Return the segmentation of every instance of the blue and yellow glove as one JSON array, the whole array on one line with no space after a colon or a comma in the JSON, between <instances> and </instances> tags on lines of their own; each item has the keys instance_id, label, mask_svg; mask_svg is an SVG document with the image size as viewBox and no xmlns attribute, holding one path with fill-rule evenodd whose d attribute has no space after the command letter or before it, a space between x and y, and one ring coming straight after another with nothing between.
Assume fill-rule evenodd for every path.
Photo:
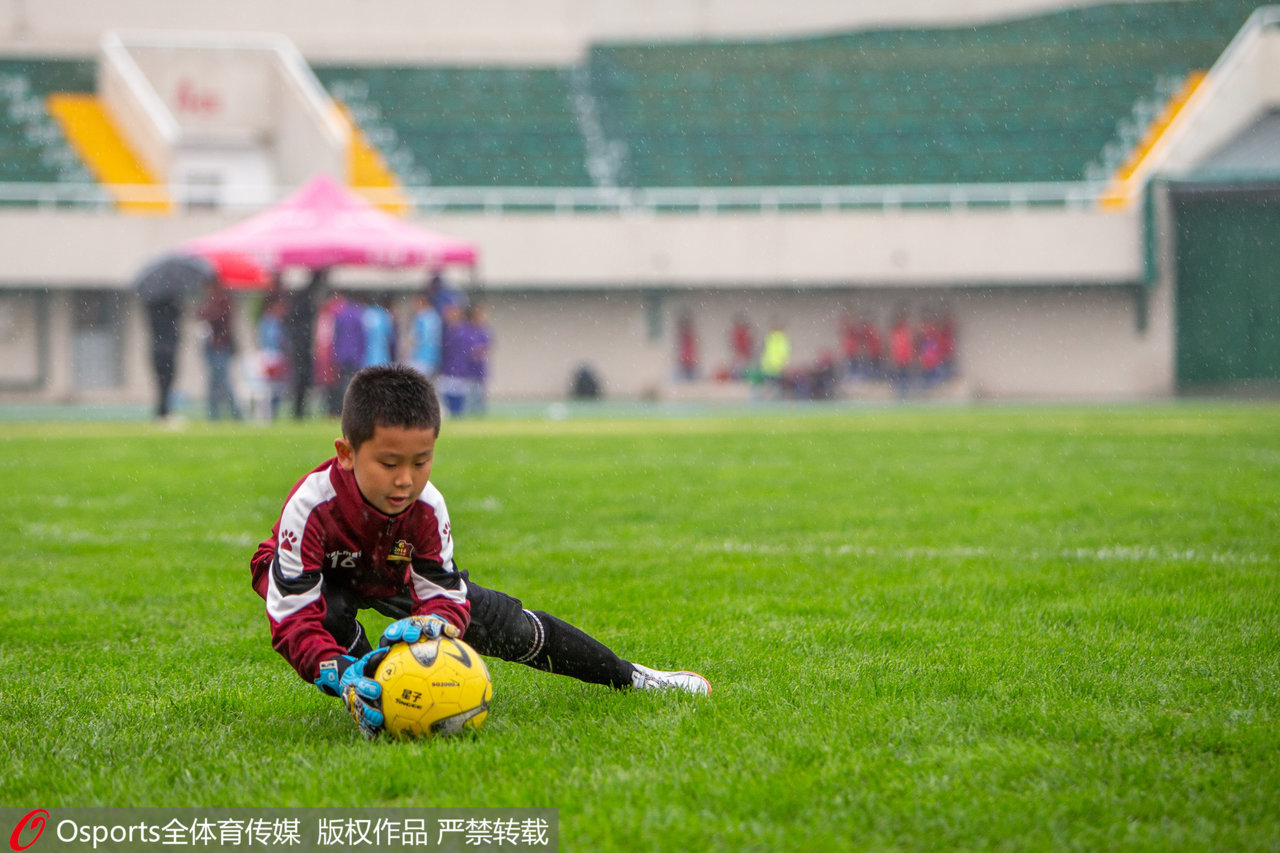
<instances>
[{"instance_id":1,"label":"blue and yellow glove","mask_svg":"<svg viewBox=\"0 0 1280 853\"><path fill-rule=\"evenodd\" d=\"M345 655L321 663L319 675L314 684L323 692L342 699L349 713L367 739L374 739L381 732L384 724L384 717L381 707L381 685L371 677L389 650L385 646L371 651L358 659Z\"/></svg>"},{"instance_id":2,"label":"blue and yellow glove","mask_svg":"<svg viewBox=\"0 0 1280 853\"><path fill-rule=\"evenodd\" d=\"M443 636L458 638L461 633L457 627L435 614L401 619L390 624L383 633L378 647L360 658L344 655L322 662L314 684L323 692L342 699L349 713L367 739L375 739L384 727L384 717L381 707L381 685L372 677L392 644L400 641L411 643Z\"/></svg>"},{"instance_id":3,"label":"blue and yellow glove","mask_svg":"<svg viewBox=\"0 0 1280 853\"><path fill-rule=\"evenodd\" d=\"M454 625L438 615L432 614L425 616L414 616L392 622L384 631L379 642L380 648L388 647L397 642L415 643L422 639L434 639L443 636L457 639L462 632Z\"/></svg>"}]
</instances>

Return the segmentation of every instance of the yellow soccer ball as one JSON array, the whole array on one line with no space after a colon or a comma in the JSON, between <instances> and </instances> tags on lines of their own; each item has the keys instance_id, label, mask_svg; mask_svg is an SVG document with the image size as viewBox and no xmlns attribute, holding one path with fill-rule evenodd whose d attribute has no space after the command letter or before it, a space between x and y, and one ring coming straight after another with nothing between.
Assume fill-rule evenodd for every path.
<instances>
[{"instance_id":1,"label":"yellow soccer ball","mask_svg":"<svg viewBox=\"0 0 1280 853\"><path fill-rule=\"evenodd\" d=\"M479 729L487 715L492 695L492 683L483 659L467 643L442 636L438 639L424 639L412 644L401 642L394 644L377 668L374 678L382 687L382 708L385 719L385 732L394 737L432 737Z\"/></svg>"}]
</instances>

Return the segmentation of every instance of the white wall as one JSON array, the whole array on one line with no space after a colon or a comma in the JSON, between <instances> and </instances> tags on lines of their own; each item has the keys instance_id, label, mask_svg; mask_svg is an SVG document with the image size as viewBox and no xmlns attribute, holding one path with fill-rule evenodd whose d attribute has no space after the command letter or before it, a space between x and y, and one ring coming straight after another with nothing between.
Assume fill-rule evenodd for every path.
<instances>
[{"instance_id":1,"label":"white wall","mask_svg":"<svg viewBox=\"0 0 1280 853\"><path fill-rule=\"evenodd\" d=\"M601 376L606 394L631 398L673 394L676 348L673 330L676 318L686 313L694 319L704 380L729 363L729 330L735 316L742 313L753 326L759 339L777 321L792 339L794 366L812 366L823 354L839 357L839 326L849 312L873 320L884 330L900 308L916 318L928 312L949 311L957 324L959 373L964 395L985 399L1062 399L1095 400L1167 397L1172 391L1172 336L1163 294L1156 293L1148 328L1139 331L1133 288L1093 287L925 288L851 288L820 290L703 291L566 294L527 293L494 295L492 316L497 342L493 355L493 392L496 397L545 399L564 394L578 364L589 362ZM656 298L661 312L661 337L648 340L646 300ZM705 387L694 393L716 394Z\"/></svg>"},{"instance_id":2,"label":"white wall","mask_svg":"<svg viewBox=\"0 0 1280 853\"><path fill-rule=\"evenodd\" d=\"M35 333L39 324L38 295L29 293L0 293L0 382L16 384L34 383L39 381L39 345Z\"/></svg>"},{"instance_id":3,"label":"white wall","mask_svg":"<svg viewBox=\"0 0 1280 853\"><path fill-rule=\"evenodd\" d=\"M1042 281L1069 282L1131 280L1139 273L1139 222L1135 213L1109 214L1084 209L1038 208L1019 210L984 210L814 213L729 213L717 215L531 216L457 218L448 224L484 247L484 274L495 286L596 286L603 282L751 287L796 284L819 287L852 284L937 284Z\"/></svg>"},{"instance_id":4,"label":"white wall","mask_svg":"<svg viewBox=\"0 0 1280 853\"><path fill-rule=\"evenodd\" d=\"M643 397L662 392L674 369L673 318L688 309L697 319L707 371L727 361L727 331L733 315L743 310L761 330L776 318L787 324L800 363L837 348L838 321L849 309L870 315L883 324L900 304L915 312L944 306L954 310L961 335L960 363L968 387L976 394L1002 398L1040 396L1083 398L1156 396L1172 393L1172 322L1167 283L1157 292L1146 333L1136 331L1132 289L1142 276L1140 216L1136 211L1118 214L1033 207L1025 210L937 211L646 216L525 214L505 217L480 215L436 217L421 223L480 243L483 273L474 285L458 275L453 280L490 301L496 340L492 390L496 398L553 398L563 395L574 367L586 360L598 367L612 396ZM0 287L42 284L67 293L76 288L122 288L149 257L234 219L214 212L155 217L9 210L0 212ZM357 288L394 285L408 292L422 284L423 271L384 275L345 269L338 283ZM124 398L146 400L145 334L136 327ZM178 387L194 399L202 396L201 362L188 337ZM59 399L73 392L65 377L49 389Z\"/></svg>"},{"instance_id":5,"label":"white wall","mask_svg":"<svg viewBox=\"0 0 1280 853\"><path fill-rule=\"evenodd\" d=\"M0 0L0 50L91 54L102 31L113 28L174 29L283 32L291 36L310 59L343 59L566 64L576 59L589 41L788 36L870 26L948 24L1037 13L1089 3L1085 0L891 0L853 3L848 0L749 0L491 0L449 3L438 0L222 0L216 3L176 2L172 0Z\"/></svg>"},{"instance_id":6,"label":"white wall","mask_svg":"<svg viewBox=\"0 0 1280 853\"><path fill-rule=\"evenodd\" d=\"M1136 294L1127 288L1058 289L1021 288L960 293L956 302L962 330L960 345L961 368L975 397L997 399L1053 398L1066 399L1118 399L1167 396L1173 391L1170 329L1163 323L1150 323L1145 331L1138 329Z\"/></svg>"},{"instance_id":7,"label":"white wall","mask_svg":"<svg viewBox=\"0 0 1280 853\"><path fill-rule=\"evenodd\" d=\"M420 225L476 242L481 251L481 277L488 289L564 289L630 286L768 288L783 286L830 287L857 285L934 286L963 284L1084 283L1135 281L1141 277L1141 212L1110 213L1087 209L1038 207L1021 209L863 211L820 213L653 214L575 214L451 215L417 219ZM91 212L0 209L0 252L7 262L0 269L0 286L40 283L52 286L123 286L150 257L238 220L230 214L195 212L162 217L120 216ZM75 253L49 251L56 246L76 246ZM353 279L371 278L356 270L348 272Z\"/></svg>"}]
</instances>

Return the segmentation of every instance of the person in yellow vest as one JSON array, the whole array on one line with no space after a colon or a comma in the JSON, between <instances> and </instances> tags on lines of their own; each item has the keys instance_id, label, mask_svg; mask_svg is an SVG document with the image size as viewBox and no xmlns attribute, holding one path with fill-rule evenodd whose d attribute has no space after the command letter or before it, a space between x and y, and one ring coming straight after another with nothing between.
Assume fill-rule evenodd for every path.
<instances>
[{"instance_id":1,"label":"person in yellow vest","mask_svg":"<svg viewBox=\"0 0 1280 853\"><path fill-rule=\"evenodd\" d=\"M781 397L786 372L790 359L790 340L783 326L775 321L766 337L761 351L760 368L766 383L774 389Z\"/></svg>"}]
</instances>

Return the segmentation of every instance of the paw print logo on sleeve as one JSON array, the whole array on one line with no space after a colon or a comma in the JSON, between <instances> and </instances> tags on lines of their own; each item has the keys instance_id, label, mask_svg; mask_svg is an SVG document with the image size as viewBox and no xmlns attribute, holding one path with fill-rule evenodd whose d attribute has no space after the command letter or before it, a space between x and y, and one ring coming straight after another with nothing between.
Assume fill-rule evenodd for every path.
<instances>
[{"instance_id":1,"label":"paw print logo on sleeve","mask_svg":"<svg viewBox=\"0 0 1280 853\"><path fill-rule=\"evenodd\" d=\"M279 546L281 550L288 551L293 551L297 543L297 536L292 530L283 530L279 536Z\"/></svg>"}]
</instances>

